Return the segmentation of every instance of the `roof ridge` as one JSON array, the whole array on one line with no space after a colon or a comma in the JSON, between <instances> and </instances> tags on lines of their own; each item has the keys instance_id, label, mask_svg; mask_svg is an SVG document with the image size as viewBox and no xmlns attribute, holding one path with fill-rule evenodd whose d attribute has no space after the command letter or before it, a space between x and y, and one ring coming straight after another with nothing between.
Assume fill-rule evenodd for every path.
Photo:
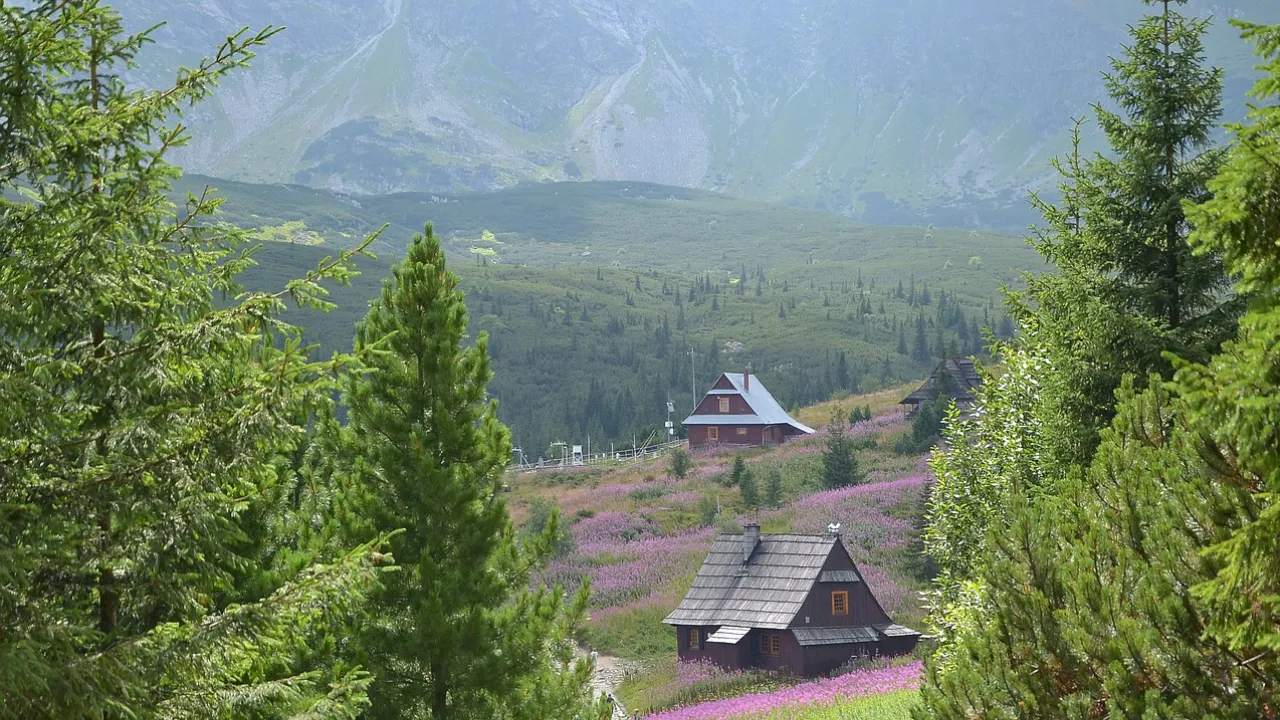
<instances>
[{"instance_id":1,"label":"roof ridge","mask_svg":"<svg viewBox=\"0 0 1280 720\"><path fill-rule=\"evenodd\" d=\"M820 539L834 541L838 537L824 533L798 533L791 532L787 533L761 533L760 539L769 538L794 537ZM741 533L721 533L716 536L716 539L725 538L740 538L744 535Z\"/></svg>"}]
</instances>

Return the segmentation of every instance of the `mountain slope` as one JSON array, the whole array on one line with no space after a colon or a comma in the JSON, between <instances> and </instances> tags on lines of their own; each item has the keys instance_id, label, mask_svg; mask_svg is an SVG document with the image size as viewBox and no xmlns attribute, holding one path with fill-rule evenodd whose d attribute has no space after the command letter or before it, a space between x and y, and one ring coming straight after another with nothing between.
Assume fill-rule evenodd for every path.
<instances>
[{"instance_id":1,"label":"mountain slope","mask_svg":"<svg viewBox=\"0 0 1280 720\"><path fill-rule=\"evenodd\" d=\"M229 198L217 219L255 230L266 242L255 257L261 263L243 278L248 287L274 290L390 219L392 224L350 288L333 288L337 309L327 314L294 311L289 315L324 352L349 349L355 326L415 227L435 219L453 270L462 276L473 332L488 331L496 375L489 388L501 402L500 413L526 448L541 450L555 439L639 440L665 419L666 398L675 400L677 413L687 412L714 372L750 367L787 407L827 399L834 393L879 387L922 377L939 353L966 354L979 351L983 326L998 331L1004 318L993 302L1000 284L1039 264L1038 256L1017 237L977 232L872 227L828 215L669 187L614 183L562 183L426 201L422 196L344 197L309 188L249 185L188 176L179 190L197 190L211 184Z\"/></svg>"},{"instance_id":2,"label":"mountain slope","mask_svg":"<svg viewBox=\"0 0 1280 720\"><path fill-rule=\"evenodd\" d=\"M882 222L927 219L942 224L1024 225L1024 190L1045 184L1048 157L1062 150L1068 119L1102 97L1100 74L1142 6L1134 0L913 0L699 0L462 0L447 3L389 0L358 6L338 0L181 0L161 6L141 0L117 0L136 27L168 18L137 79L156 82L152 68L193 61L242 25L288 24L245 75L231 81L195 119L198 140L182 160L192 170L254 181L289 182L360 192L489 190L526 180L571 179L633 180L723 190L746 197L792 203ZM1238 109L1251 62L1247 49L1221 21L1210 44L1213 57L1229 69L1229 97ZM1280 22L1280 6L1265 0L1202 0L1189 6L1194 11Z\"/></svg>"}]
</instances>

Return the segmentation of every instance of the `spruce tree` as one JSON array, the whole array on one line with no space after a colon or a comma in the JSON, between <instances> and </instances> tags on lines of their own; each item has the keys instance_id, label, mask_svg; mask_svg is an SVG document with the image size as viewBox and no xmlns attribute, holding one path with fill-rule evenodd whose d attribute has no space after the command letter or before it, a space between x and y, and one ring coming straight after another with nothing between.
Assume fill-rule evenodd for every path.
<instances>
[{"instance_id":1,"label":"spruce tree","mask_svg":"<svg viewBox=\"0 0 1280 720\"><path fill-rule=\"evenodd\" d=\"M1108 92L1120 113L1096 107L1096 116L1116 157L1099 156L1088 169L1092 178L1087 221L1110 261L1114 280L1107 284L1108 298L1128 313L1156 322L1155 337L1144 339L1160 350L1171 349L1203 356L1228 336L1235 316L1222 307L1221 291L1229 285L1218 253L1195 255L1187 241L1187 228L1182 203L1207 199L1206 182L1215 175L1222 151L1209 145L1221 113L1222 70L1205 66L1203 39L1208 27L1208 19L1188 19L1170 8L1187 0L1143 0L1161 10L1133 29L1133 42L1105 77Z\"/></svg>"},{"instance_id":2,"label":"spruce tree","mask_svg":"<svg viewBox=\"0 0 1280 720\"><path fill-rule=\"evenodd\" d=\"M1280 29L1242 25L1269 63L1253 97L1269 104L1253 109L1249 124L1232 128L1237 144L1209 186L1214 197L1182 206L1193 226L1190 244L1205 257L1219 253L1252 305L1239 324L1238 336L1204 364L1176 358L1172 383L1153 373L1139 391L1131 374L1122 379L1114 418L1087 467L1070 467L1045 450L1045 408L1035 389L1072 384L1041 346L1018 347L1004 376L981 391L984 420L952 433L969 441L940 462L928 538L946 577L973 591L938 592L934 612L949 640L929 664L919 717L1177 717L1255 718L1275 715L1280 677L1274 650L1280 645L1280 576L1275 567L1275 539L1280 533L1275 503L1280 449L1274 438L1280 419L1275 349L1280 342L1280 215L1273 200L1280 192L1280 58Z\"/></svg>"},{"instance_id":3,"label":"spruce tree","mask_svg":"<svg viewBox=\"0 0 1280 720\"><path fill-rule=\"evenodd\" d=\"M925 322L922 314L917 316L915 335L912 351L912 358L919 363L927 363L930 358L930 351L928 342L925 333Z\"/></svg>"},{"instance_id":4,"label":"spruce tree","mask_svg":"<svg viewBox=\"0 0 1280 720\"><path fill-rule=\"evenodd\" d=\"M863 480L852 441L846 434L847 427L842 417L838 416L828 425L828 433L822 457L822 480L825 487L834 489L859 484Z\"/></svg>"},{"instance_id":5,"label":"spruce tree","mask_svg":"<svg viewBox=\"0 0 1280 720\"><path fill-rule=\"evenodd\" d=\"M782 473L780 468L775 467L770 469L766 479L765 498L765 504L769 507L776 508L781 506L783 502L783 482Z\"/></svg>"},{"instance_id":6,"label":"spruce tree","mask_svg":"<svg viewBox=\"0 0 1280 720\"><path fill-rule=\"evenodd\" d=\"M1220 113L1222 72L1205 64L1203 43L1208 21L1185 18L1174 9L1185 0L1143 0L1159 9L1132 29L1132 41L1105 76L1106 86L1117 113L1098 106L1094 112L1112 151L1089 160L1073 156L1061 169L1074 196L1057 210L1039 203L1051 225L1059 223L1058 238L1042 237L1036 245L1059 268L1060 277L1035 283L1028 293L1037 309L1037 331L1066 372L1078 372L1069 384L1077 387L1057 411L1064 436L1076 435L1068 445L1056 449L1067 463L1087 463L1100 430L1111 421L1114 391L1127 372L1143 383L1152 371L1171 378L1172 366L1163 356L1164 351L1203 361L1231 336L1241 305L1229 292L1219 252L1194 253L1189 244L1182 202L1204 200L1222 152L1209 144ZM1013 328L1001 319L999 336L1007 340Z\"/></svg>"},{"instance_id":7,"label":"spruce tree","mask_svg":"<svg viewBox=\"0 0 1280 720\"><path fill-rule=\"evenodd\" d=\"M729 482L730 486L739 486L748 473L743 456L737 455L734 459L729 478Z\"/></svg>"},{"instance_id":8,"label":"spruce tree","mask_svg":"<svg viewBox=\"0 0 1280 720\"><path fill-rule=\"evenodd\" d=\"M747 468L738 483L744 507L749 510L755 510L759 508L760 500L758 483L754 474Z\"/></svg>"},{"instance_id":9,"label":"spruce tree","mask_svg":"<svg viewBox=\"0 0 1280 720\"><path fill-rule=\"evenodd\" d=\"M0 5L0 534L0 718L352 717L364 708L367 678L332 640L362 610L374 580L372 547L300 546L281 530L301 521L282 498L296 481L293 470L312 412L326 405L345 357L317 364L309 359L298 332L279 318L287 300L322 307L320 280L347 277L352 253L346 251L275 293L239 293L235 276L250 264L247 234L209 222L219 203L208 194L189 198L180 212L166 197L178 170L165 159L188 135L168 121L211 93L217 80L248 61L274 31L236 35L167 88L131 91L123 79L146 36L125 36L120 15L96 2L74 0Z\"/></svg>"},{"instance_id":10,"label":"spruce tree","mask_svg":"<svg viewBox=\"0 0 1280 720\"><path fill-rule=\"evenodd\" d=\"M356 349L371 355L368 372L351 378L343 398L349 409L347 450L351 453L360 507L376 531L396 532L390 548L405 571L390 575L373 599L374 616L360 634L360 648L377 678L371 690L373 718L563 717L592 714L589 663L573 663L572 634L584 616L589 592L585 584L571 597L560 588L529 590L530 574L550 560L560 528L553 511L543 534L526 543L518 542L501 495L503 471L510 456L509 432L497 419L496 403L485 398L490 373L485 332L465 349L466 311L456 276L447 270L442 248L430 225L416 236L356 331Z\"/></svg>"}]
</instances>

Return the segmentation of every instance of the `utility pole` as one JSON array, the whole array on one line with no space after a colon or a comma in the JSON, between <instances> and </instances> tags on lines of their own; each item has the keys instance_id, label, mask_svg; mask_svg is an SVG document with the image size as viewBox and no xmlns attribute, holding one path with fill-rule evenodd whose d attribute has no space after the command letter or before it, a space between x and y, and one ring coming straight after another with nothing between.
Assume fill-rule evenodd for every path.
<instances>
[{"instance_id":1,"label":"utility pole","mask_svg":"<svg viewBox=\"0 0 1280 720\"><path fill-rule=\"evenodd\" d=\"M667 431L667 435L666 442L671 442L674 435L674 427L671 418L671 413L675 410L669 394L666 405L667 417L665 424Z\"/></svg>"},{"instance_id":2,"label":"utility pole","mask_svg":"<svg viewBox=\"0 0 1280 720\"><path fill-rule=\"evenodd\" d=\"M691 385L693 409L691 412L695 412L698 405L696 377L695 350L692 346L690 349L691 365Z\"/></svg>"}]
</instances>

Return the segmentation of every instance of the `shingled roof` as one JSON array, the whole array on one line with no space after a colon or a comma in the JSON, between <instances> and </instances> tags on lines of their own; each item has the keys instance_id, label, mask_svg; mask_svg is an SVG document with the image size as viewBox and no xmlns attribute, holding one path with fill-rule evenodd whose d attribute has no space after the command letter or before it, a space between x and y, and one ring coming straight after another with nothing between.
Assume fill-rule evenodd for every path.
<instances>
[{"instance_id":1,"label":"shingled roof","mask_svg":"<svg viewBox=\"0 0 1280 720\"><path fill-rule=\"evenodd\" d=\"M670 625L715 626L713 625L774 629L786 629L799 611L819 575L837 539L834 535L774 534L761 536L747 564L743 563L743 535L719 535L684 600L663 622Z\"/></svg>"},{"instance_id":2,"label":"shingled roof","mask_svg":"<svg viewBox=\"0 0 1280 720\"><path fill-rule=\"evenodd\" d=\"M903 399L899 404L919 405L931 397L942 378L946 378L948 387L947 392L956 402L957 406L962 407L975 399L974 392L982 383L972 359L962 358L953 358L944 361L937 366L922 386Z\"/></svg>"}]
</instances>

